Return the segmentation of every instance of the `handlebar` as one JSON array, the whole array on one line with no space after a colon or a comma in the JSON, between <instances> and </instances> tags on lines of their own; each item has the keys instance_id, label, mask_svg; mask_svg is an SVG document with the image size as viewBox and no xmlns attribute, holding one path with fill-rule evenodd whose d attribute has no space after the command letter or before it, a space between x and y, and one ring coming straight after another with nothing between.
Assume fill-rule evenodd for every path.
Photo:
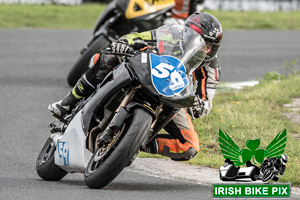
<instances>
[{"instance_id":1,"label":"handlebar","mask_svg":"<svg viewBox=\"0 0 300 200\"><path fill-rule=\"evenodd\" d=\"M104 53L109 54L123 56L131 57L135 56L135 53L133 52L126 53L122 53L112 52L108 50L101 50L100 53Z\"/></svg>"},{"instance_id":2,"label":"handlebar","mask_svg":"<svg viewBox=\"0 0 300 200\"><path fill-rule=\"evenodd\" d=\"M137 53L145 51L147 49L153 49L156 47L146 46L143 48L138 50L134 50L134 49L130 47L128 50L128 53L122 53L116 52L112 52L110 47L108 47L104 50L101 50L100 53L103 53L117 55L122 56L131 57L135 56Z\"/></svg>"}]
</instances>

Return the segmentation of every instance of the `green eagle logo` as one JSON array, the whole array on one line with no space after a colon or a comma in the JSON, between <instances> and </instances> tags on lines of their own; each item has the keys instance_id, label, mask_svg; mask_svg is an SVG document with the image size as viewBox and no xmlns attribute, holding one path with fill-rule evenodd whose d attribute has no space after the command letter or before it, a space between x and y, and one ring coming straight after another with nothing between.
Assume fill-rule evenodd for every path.
<instances>
[{"instance_id":1,"label":"green eagle logo","mask_svg":"<svg viewBox=\"0 0 300 200\"><path fill-rule=\"evenodd\" d=\"M277 157L279 158L284 152L286 145L287 136L286 129L279 133L272 141L267 147L266 149L257 149L260 145L260 141L259 139L251 140L247 140L245 145L249 148L247 149L242 149L240 150L238 146L236 144L229 136L226 132L223 132L220 128L219 131L219 145L224 158L229 159L233 162L235 166L239 166L244 164L252 159L253 163L258 163L262 164L265 158L270 158ZM240 159L241 157L242 161Z\"/></svg>"}]
</instances>

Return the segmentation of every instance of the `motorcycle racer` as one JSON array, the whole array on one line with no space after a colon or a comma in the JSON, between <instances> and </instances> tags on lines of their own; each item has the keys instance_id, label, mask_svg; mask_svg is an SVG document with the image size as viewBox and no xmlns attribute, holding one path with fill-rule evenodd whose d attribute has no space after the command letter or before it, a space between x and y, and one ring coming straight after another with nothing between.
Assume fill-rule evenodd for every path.
<instances>
[{"instance_id":1,"label":"motorcycle racer","mask_svg":"<svg viewBox=\"0 0 300 200\"><path fill-rule=\"evenodd\" d=\"M175 6L172 8L171 13L171 17L166 19L164 22L166 24L183 24L186 18L196 12L198 3L199 4L203 6L205 1L203 0L175 0Z\"/></svg>"},{"instance_id":2,"label":"motorcycle racer","mask_svg":"<svg viewBox=\"0 0 300 200\"><path fill-rule=\"evenodd\" d=\"M175 0L175 6L172 10L172 18L179 19L186 19L188 16L192 14L196 11L196 7L198 3L202 3L203 5L204 1L202 0Z\"/></svg>"},{"instance_id":3,"label":"motorcycle racer","mask_svg":"<svg viewBox=\"0 0 300 200\"><path fill-rule=\"evenodd\" d=\"M186 19L185 25L194 30L202 36L206 43L207 49L205 58L203 62L193 73L194 82L197 86L196 94L191 114L197 118L202 118L208 114L212 107L212 102L219 80L221 68L217 57L217 53L222 40L223 32L220 22L213 16L207 13L195 13ZM144 150L153 154L159 154L169 157L174 160L188 160L195 156L199 150L199 145L198 136L194 129L193 125L190 118L184 109L181 109L176 115L164 128L168 134L160 134L149 143ZM97 84L101 83L105 76L122 62L122 58L111 54L101 53L97 53L91 59L89 66L89 70L80 78L75 86L69 94L62 100L49 105L48 109L57 117L60 118L70 111L81 98L88 97L96 88ZM155 41L156 35L156 31L152 30L140 33L131 33L121 37L116 42L112 43L111 48L112 52L121 53L127 53L136 50L140 50L149 46Z\"/></svg>"},{"instance_id":4,"label":"motorcycle racer","mask_svg":"<svg viewBox=\"0 0 300 200\"><path fill-rule=\"evenodd\" d=\"M264 182L271 179L271 180L278 181L279 177L278 178L278 174L283 175L284 172L286 168L286 163L288 162L288 158L286 154L282 154L280 158L274 157L276 158L267 158L262 164L259 168L260 170L260 176L259 176Z\"/></svg>"}]
</instances>

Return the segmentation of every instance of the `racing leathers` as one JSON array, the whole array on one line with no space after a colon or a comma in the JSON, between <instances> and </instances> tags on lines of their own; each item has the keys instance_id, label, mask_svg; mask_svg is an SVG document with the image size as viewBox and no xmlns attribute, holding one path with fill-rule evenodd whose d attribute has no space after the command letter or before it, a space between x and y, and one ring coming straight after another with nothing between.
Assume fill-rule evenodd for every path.
<instances>
[{"instance_id":1,"label":"racing leathers","mask_svg":"<svg viewBox=\"0 0 300 200\"><path fill-rule=\"evenodd\" d=\"M198 137L190 118L185 109L181 109L169 123L164 128L168 134L160 134L152 141L153 145L149 153L157 153L171 158L174 160L188 160L195 156L199 150L199 142ZM55 115L60 116L71 109L79 100L90 95L95 89L97 84L99 84L110 71L120 64L121 60L120 56L115 56L111 54L97 53L92 58L90 62L89 69L79 80L71 92L62 100L53 104L49 105L49 110ZM193 107L193 114L197 117L201 118L208 114L212 107L212 101L219 81L220 73L220 67L217 56L211 62L204 62L194 71L193 78L197 88L195 100L195 104ZM131 33L121 37L118 41L114 42L111 46L111 50L114 52L125 53L131 48L137 50L139 50L147 46L151 46L156 40L156 31L154 30L138 33Z\"/></svg>"},{"instance_id":2,"label":"racing leathers","mask_svg":"<svg viewBox=\"0 0 300 200\"><path fill-rule=\"evenodd\" d=\"M172 18L186 19L188 16L196 11L197 1L198 0L175 0L175 5L173 9L172 7Z\"/></svg>"}]
</instances>

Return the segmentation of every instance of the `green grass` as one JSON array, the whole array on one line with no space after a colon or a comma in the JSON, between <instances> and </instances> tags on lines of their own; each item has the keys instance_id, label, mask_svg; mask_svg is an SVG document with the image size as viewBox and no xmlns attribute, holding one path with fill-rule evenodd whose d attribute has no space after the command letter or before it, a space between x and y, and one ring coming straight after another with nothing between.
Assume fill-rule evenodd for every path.
<instances>
[{"instance_id":1,"label":"green grass","mask_svg":"<svg viewBox=\"0 0 300 200\"><path fill-rule=\"evenodd\" d=\"M297 175L300 170L300 161L299 157L300 151L300 141L296 139L300 134L300 124L292 124L286 117L282 115L282 112L287 110L282 105L292 101L292 98L300 98L300 76L294 76L278 82L263 82L257 86L236 92L232 91L216 94L214 100L214 106L209 115L202 119L198 119L194 121L195 129L199 135L201 149L198 155L189 162L193 164L211 167L218 167L222 165L224 161L218 145L218 130L221 129L229 134L240 148L247 148L245 144L248 139L260 139L261 143L259 147L265 149L268 145L280 131L287 129L288 139L285 153L290 157L289 164L284 176L280 177L280 182L290 182L294 185L300 185L300 177Z\"/></svg>"},{"instance_id":2,"label":"green grass","mask_svg":"<svg viewBox=\"0 0 300 200\"><path fill-rule=\"evenodd\" d=\"M268 145L276 136L280 131L287 130L287 144L285 152L289 157L288 167L284 175L279 178L279 182L290 182L294 186L300 186L300 179L299 175L300 167L300 142L299 138L300 134L300 124L293 124L281 113L287 109L282 106L292 101L292 98L300 98L300 76L293 76L278 82L263 82L256 86L239 91L235 91L219 92L215 95L211 112L204 119L197 119L193 121L195 129L199 136L200 147L200 151L195 158L187 162L194 165L208 166L206 167L218 168L225 162L220 150L218 139L219 129L223 130L233 139L240 149L246 148L246 141L252 139L260 139L261 143L259 148L265 149ZM151 155L145 153L138 156L145 157L151 157Z\"/></svg>"},{"instance_id":3,"label":"green grass","mask_svg":"<svg viewBox=\"0 0 300 200\"><path fill-rule=\"evenodd\" d=\"M105 8L107 4L89 3L83 3L85 4L75 6L55 5L14 5L0 4L0 28L47 28L70 29L92 29L99 15ZM290 30L300 30L300 12L268 12L264 13L260 12L242 12L206 11L216 16L222 24L224 30L235 29L267 29Z\"/></svg>"},{"instance_id":4,"label":"green grass","mask_svg":"<svg viewBox=\"0 0 300 200\"><path fill-rule=\"evenodd\" d=\"M85 4L76 6L54 5L0 5L0 28L46 28L69 29L92 29L99 15L105 8L107 4Z\"/></svg>"}]
</instances>

